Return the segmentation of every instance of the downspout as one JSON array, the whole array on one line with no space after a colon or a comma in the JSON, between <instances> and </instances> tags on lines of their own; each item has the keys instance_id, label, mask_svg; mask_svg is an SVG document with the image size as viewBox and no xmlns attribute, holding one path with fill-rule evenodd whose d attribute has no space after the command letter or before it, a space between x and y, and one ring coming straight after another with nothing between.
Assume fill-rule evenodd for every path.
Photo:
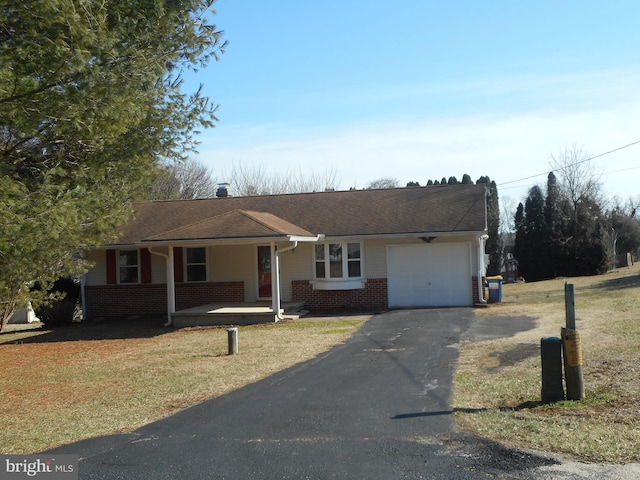
<instances>
[{"instance_id":1,"label":"downspout","mask_svg":"<svg viewBox=\"0 0 640 480\"><path fill-rule=\"evenodd\" d=\"M275 289L273 301L273 307L277 321L281 321L285 319L281 312L281 298L280 275L280 267L279 262L280 254L294 249L298 246L298 242L296 239L291 246L281 249L281 250L276 247L274 256L275 262Z\"/></svg>"},{"instance_id":2,"label":"downspout","mask_svg":"<svg viewBox=\"0 0 640 480\"><path fill-rule=\"evenodd\" d=\"M484 265L485 249L485 241L490 237L486 234L485 234L478 237L479 246L478 247L478 272L477 276L478 300L480 304L487 304L487 302L484 298L484 294L482 278L486 272L486 266Z\"/></svg>"},{"instance_id":3,"label":"downspout","mask_svg":"<svg viewBox=\"0 0 640 480\"><path fill-rule=\"evenodd\" d=\"M161 256L166 259L167 277L167 322L163 325L167 327L172 325L172 314L175 313L175 284L173 266L173 248L169 245L167 254L161 252L153 251L152 247L148 247L149 253Z\"/></svg>"}]
</instances>

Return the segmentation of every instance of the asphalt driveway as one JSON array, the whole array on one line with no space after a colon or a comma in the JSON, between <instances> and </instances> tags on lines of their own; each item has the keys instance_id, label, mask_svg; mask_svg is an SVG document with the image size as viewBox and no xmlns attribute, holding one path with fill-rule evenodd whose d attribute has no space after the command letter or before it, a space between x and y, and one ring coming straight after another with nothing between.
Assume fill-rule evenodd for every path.
<instances>
[{"instance_id":1,"label":"asphalt driveway","mask_svg":"<svg viewBox=\"0 0 640 480\"><path fill-rule=\"evenodd\" d=\"M80 479L410 479L431 478L462 479L495 478L534 478L533 469L557 463L550 458L507 450L492 443L457 433L449 406L452 394L452 378L458 353L456 345L462 338L479 340L511 335L518 330L532 327L527 320L493 321L488 317L474 318L473 309L449 309L399 310L376 315L347 342L316 358L224 396L210 400L129 433L96 438L60 447L55 452L80 454Z\"/></svg>"}]
</instances>

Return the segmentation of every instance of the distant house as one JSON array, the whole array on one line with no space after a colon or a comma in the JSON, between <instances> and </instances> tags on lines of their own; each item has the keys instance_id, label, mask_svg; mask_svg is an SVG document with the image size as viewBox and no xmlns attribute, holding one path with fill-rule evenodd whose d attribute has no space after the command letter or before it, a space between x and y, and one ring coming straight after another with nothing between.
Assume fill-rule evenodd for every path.
<instances>
[{"instance_id":1,"label":"distant house","mask_svg":"<svg viewBox=\"0 0 640 480\"><path fill-rule=\"evenodd\" d=\"M135 217L123 227L118 242L88 253L95 266L86 276L84 284L85 314L88 318L115 315L167 315L171 321L176 311L209 304L266 303L275 317L281 312L281 302L301 302L310 310L351 308L376 310L397 307L471 306L485 300L482 285L485 273L484 244L487 237L485 186L481 184L421 187L203 199L139 203L135 205Z\"/></svg>"}]
</instances>

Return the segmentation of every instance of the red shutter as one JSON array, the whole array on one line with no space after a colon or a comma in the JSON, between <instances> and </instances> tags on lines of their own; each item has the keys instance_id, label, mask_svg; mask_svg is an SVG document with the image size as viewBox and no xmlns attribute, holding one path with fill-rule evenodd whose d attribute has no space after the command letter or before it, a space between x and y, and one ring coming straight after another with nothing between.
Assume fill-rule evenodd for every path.
<instances>
[{"instance_id":1,"label":"red shutter","mask_svg":"<svg viewBox=\"0 0 640 480\"><path fill-rule=\"evenodd\" d=\"M106 280L107 284L115 284L117 281L116 268L117 270L116 254L116 250L111 249L106 251Z\"/></svg>"},{"instance_id":2,"label":"red shutter","mask_svg":"<svg viewBox=\"0 0 640 480\"><path fill-rule=\"evenodd\" d=\"M147 248L142 248L140 251L140 256L141 278L141 283L152 283L151 264L151 254Z\"/></svg>"},{"instance_id":3,"label":"red shutter","mask_svg":"<svg viewBox=\"0 0 640 480\"><path fill-rule=\"evenodd\" d=\"M182 247L174 247L174 278L175 282L184 282L184 264L183 251Z\"/></svg>"}]
</instances>

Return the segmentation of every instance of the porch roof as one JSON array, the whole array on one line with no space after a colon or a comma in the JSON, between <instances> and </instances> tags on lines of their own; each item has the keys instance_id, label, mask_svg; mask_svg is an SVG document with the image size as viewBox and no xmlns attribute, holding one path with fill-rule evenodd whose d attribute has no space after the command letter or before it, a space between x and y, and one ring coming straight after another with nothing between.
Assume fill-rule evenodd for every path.
<instances>
[{"instance_id":1,"label":"porch roof","mask_svg":"<svg viewBox=\"0 0 640 480\"><path fill-rule=\"evenodd\" d=\"M141 241L154 242L236 238L261 238L277 236L292 236L313 237L312 233L270 213L236 209L198 222L154 235Z\"/></svg>"}]
</instances>

